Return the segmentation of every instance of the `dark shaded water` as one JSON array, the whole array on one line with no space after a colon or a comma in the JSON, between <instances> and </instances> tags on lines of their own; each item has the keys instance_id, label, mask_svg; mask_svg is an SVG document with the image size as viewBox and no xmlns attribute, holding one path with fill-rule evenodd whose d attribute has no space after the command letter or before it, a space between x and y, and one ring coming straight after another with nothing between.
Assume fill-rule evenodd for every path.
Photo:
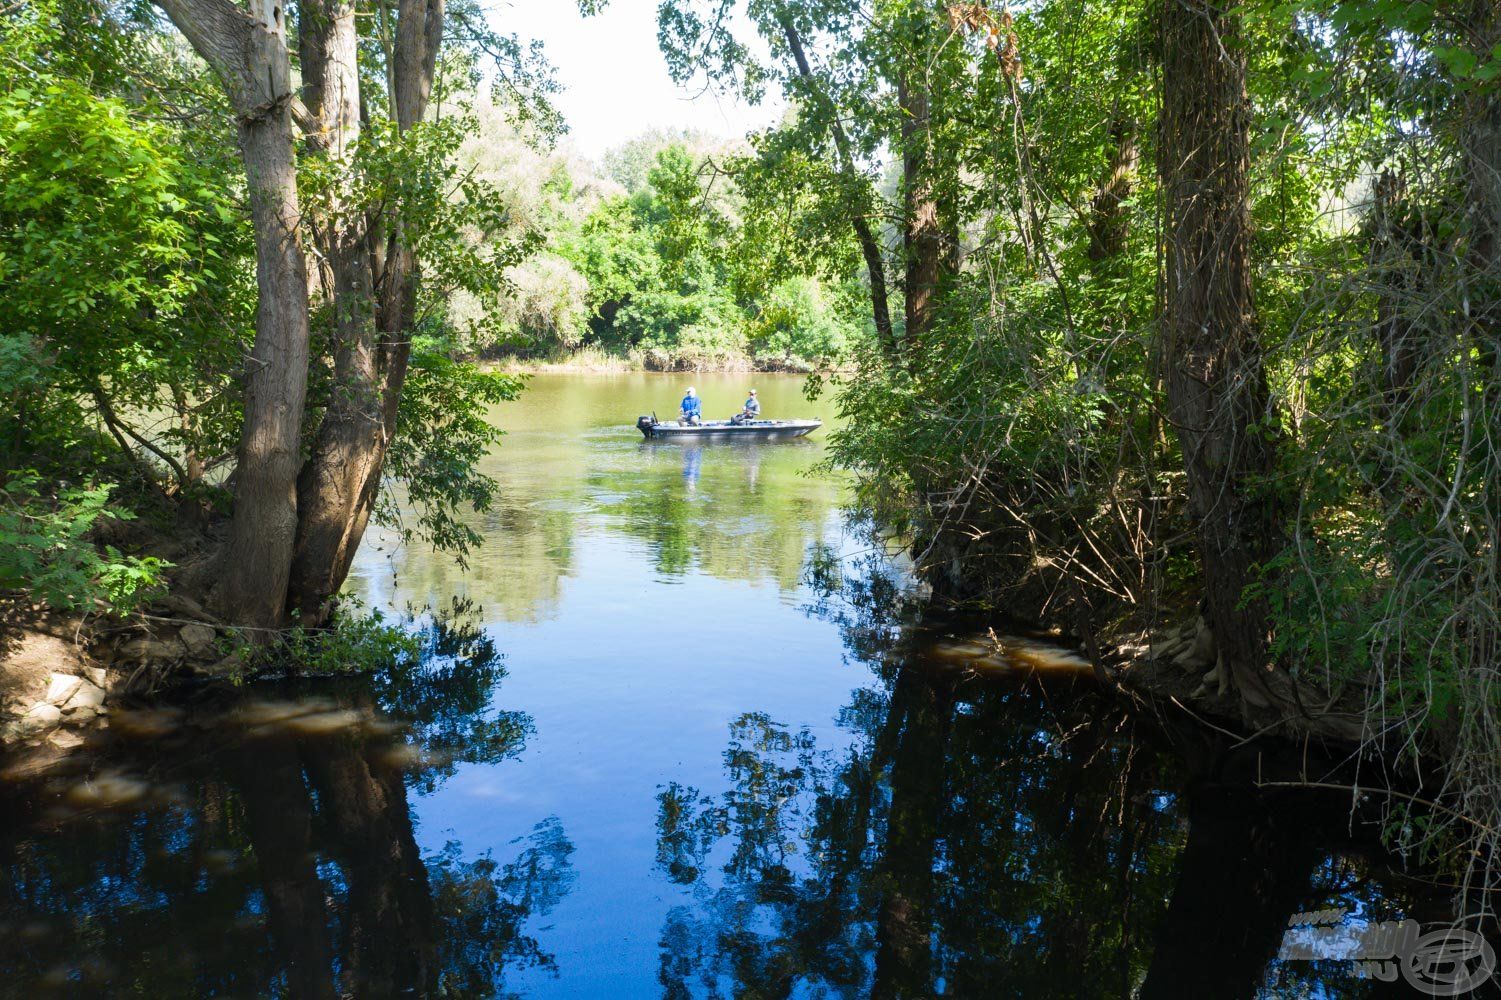
<instances>
[{"instance_id":1,"label":"dark shaded water","mask_svg":"<svg viewBox=\"0 0 1501 1000\"><path fill-rule=\"evenodd\" d=\"M510 432L491 469L505 486L500 505L475 523L491 541L466 572L429 553L376 537L362 554L351 589L376 605L449 608L414 619L424 655L369 681L283 683L190 698L179 706L118 712L88 747L42 771L11 766L0 843L10 876L0 892L0 995L449 996L1423 996L1406 983L1360 979L1351 961L1276 960L1294 913L1343 907L1350 935L1380 920L1446 921L1448 899L1349 835L1343 811L1309 799L1250 795L1233 779L1255 766L1193 738L1167 736L1094 695L1076 660L1014 637L998 655L913 623L901 570L841 525L839 482L805 475L821 454L818 442L761 447L645 445L628 425L638 413L675 406L682 379L553 376L495 417ZM794 379L755 379L771 414L805 415ZM711 415L734 408L744 381L698 376Z\"/></svg>"}]
</instances>

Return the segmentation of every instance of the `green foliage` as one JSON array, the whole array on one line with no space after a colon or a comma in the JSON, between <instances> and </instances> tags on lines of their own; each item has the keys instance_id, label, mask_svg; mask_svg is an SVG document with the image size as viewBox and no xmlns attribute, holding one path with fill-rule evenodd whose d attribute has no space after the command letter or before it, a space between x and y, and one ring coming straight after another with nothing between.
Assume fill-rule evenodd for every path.
<instances>
[{"instance_id":1,"label":"green foliage","mask_svg":"<svg viewBox=\"0 0 1501 1000\"><path fill-rule=\"evenodd\" d=\"M805 276L785 279L772 287L759 305L759 314L753 319L751 338L758 354L820 358L840 358L848 356L859 341L864 330L849 317L859 308L859 291L847 287L833 294L818 280Z\"/></svg>"},{"instance_id":2,"label":"green foliage","mask_svg":"<svg viewBox=\"0 0 1501 1000\"><path fill-rule=\"evenodd\" d=\"M233 275L244 239L224 181L181 158L161 128L135 120L121 102L94 96L76 81L45 79L0 93L0 170L8 179L0 193L0 308L8 318L7 338L26 338L31 348L25 376L8 376L28 419L9 443L17 450L34 450L67 427L76 432L79 409L121 412L161 404L171 385L179 398L206 395L222 386L236 360L237 344L207 313L219 320L245 307L232 296L245 282ZM199 439L213 432L200 422Z\"/></svg>"},{"instance_id":3,"label":"green foliage","mask_svg":"<svg viewBox=\"0 0 1501 1000\"><path fill-rule=\"evenodd\" d=\"M39 475L32 469L9 474L0 490L0 589L21 592L33 600L54 608L72 610L92 609L96 601L120 610L133 607L163 583L163 573L171 565L153 557L124 556L112 546L96 546L89 537L92 530L103 519L131 519L132 513L109 505L111 486L66 487L43 492Z\"/></svg>"},{"instance_id":4,"label":"green foliage","mask_svg":"<svg viewBox=\"0 0 1501 1000\"><path fill-rule=\"evenodd\" d=\"M323 628L307 629L296 625L284 631L277 643L254 650L251 667L286 664L298 673L313 676L335 676L345 674L378 674L393 671L397 664L420 661L423 651L422 638L413 632L409 622L388 619L381 610L367 608L359 601L346 598L341 600L329 625Z\"/></svg>"},{"instance_id":5,"label":"green foliage","mask_svg":"<svg viewBox=\"0 0 1501 1000\"><path fill-rule=\"evenodd\" d=\"M629 196L605 199L561 245L563 253L586 280L592 317L586 339L620 352L639 352L663 365L704 364L750 354L757 358L804 361L847 358L864 336L858 297L849 295L842 279L787 271L771 277L767 262L785 259L786 230L757 222L738 178L746 162L740 153L696 153L685 141L665 140L653 150L642 141L617 152L611 170L628 185Z\"/></svg>"},{"instance_id":6,"label":"green foliage","mask_svg":"<svg viewBox=\"0 0 1501 1000\"><path fill-rule=\"evenodd\" d=\"M864 263L851 252L850 215L886 222L878 240L888 286L899 292L908 260L902 231L914 221L908 194L930 195L946 243L935 323L918 344L899 337L887 355L857 348L855 370L828 377L846 421L832 439L832 461L856 471L859 504L913 542L935 578L998 600L1004 586L1027 585L1050 607L1069 600L1094 620L1184 614L1204 589L1178 439L1165 411L1159 326L1165 260L1158 173L1159 5L1133 0L993 5L887 0L873 4L669 0L658 12L663 49L676 78L751 96L772 82L795 109L733 165L748 264L729 264L738 303L757 302L756 349L778 351L783 328L799 326L812 274L824 289L860 289ZM1327 692L1368 694L1374 731L1403 733L1403 754L1424 741L1471 747L1469 764L1493 788L1494 709L1501 701L1485 668L1501 646L1495 561L1501 461L1496 450L1498 267L1493 153L1476 124L1496 116L1494 14L1487 5L1313 0L1232 5L1247 60L1255 346L1272 404L1249 421L1277 455L1271 474L1238 485L1282 516L1259 581L1243 596L1271 607L1271 650L1292 673ZM917 88L926 102L916 120L902 98ZM818 338L818 322L803 324L799 339Z\"/></svg>"},{"instance_id":7,"label":"green foliage","mask_svg":"<svg viewBox=\"0 0 1501 1000\"><path fill-rule=\"evenodd\" d=\"M454 553L462 563L472 547L481 544L483 538L458 516L464 507L479 513L489 509L499 485L483 472L482 461L502 437L493 415L494 406L516 398L525 383L520 376L484 371L472 363L453 360L432 337L414 347L398 416L398 433L387 456L387 474L400 488L383 490L375 512L378 520L396 528L407 541L418 536L440 549Z\"/></svg>"},{"instance_id":8,"label":"green foliage","mask_svg":"<svg viewBox=\"0 0 1501 1000\"><path fill-rule=\"evenodd\" d=\"M0 589L20 590L55 607L82 608L101 601L126 609L160 583L164 562L97 548L89 538L96 523L131 515L108 499L115 487L66 485L81 480L116 480L129 490L154 481L187 488L189 455L204 458L228 452L237 433L239 403L231 387L241 361L254 304L249 229L215 129L165 124L157 101L175 102L196 85L198 70L158 54L156 88L143 97L128 67L147 54L145 27L130 12L74 0L45 0L8 14L0 25L0 60L25 72L8 72L0 82L0 312L0 389L8 403L0 422L0 467L6 476L6 568Z\"/></svg>"},{"instance_id":9,"label":"green foliage","mask_svg":"<svg viewBox=\"0 0 1501 1000\"><path fill-rule=\"evenodd\" d=\"M503 105L481 104L472 111L476 124L455 157L464 177L497 193L506 209L494 229L519 250L508 259L491 258L492 291L461 289L447 313L460 347L531 354L603 349L618 356L636 355L666 366L709 364L753 355L770 360L844 358L864 332L856 320L862 306L846 293L844 275L831 271L813 277L820 287L803 294L796 318L788 312L788 289L779 290L774 321L762 322L768 296L779 281L802 275L787 268L770 277L766 262L786 259L794 241L788 231L751 217L740 179L745 167L742 148L689 133L649 132L605 156L605 177L555 151L536 149L527 132L507 122ZM474 243L482 215L467 208L467 241Z\"/></svg>"}]
</instances>

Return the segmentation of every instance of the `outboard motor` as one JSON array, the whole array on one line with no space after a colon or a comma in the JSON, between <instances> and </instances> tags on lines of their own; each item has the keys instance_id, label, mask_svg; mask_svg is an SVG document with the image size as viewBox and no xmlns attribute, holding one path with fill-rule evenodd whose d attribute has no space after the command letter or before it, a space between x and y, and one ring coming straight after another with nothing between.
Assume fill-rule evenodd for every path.
<instances>
[{"instance_id":1,"label":"outboard motor","mask_svg":"<svg viewBox=\"0 0 1501 1000\"><path fill-rule=\"evenodd\" d=\"M649 416L643 415L638 417L636 426L643 434L644 438L650 439L652 435L652 429L658 422L654 416Z\"/></svg>"}]
</instances>

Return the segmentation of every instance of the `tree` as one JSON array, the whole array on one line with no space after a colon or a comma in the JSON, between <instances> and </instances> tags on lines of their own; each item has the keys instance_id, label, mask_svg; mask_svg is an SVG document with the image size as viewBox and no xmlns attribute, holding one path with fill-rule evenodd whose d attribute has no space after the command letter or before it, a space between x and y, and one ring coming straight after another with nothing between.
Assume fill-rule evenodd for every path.
<instances>
[{"instance_id":1,"label":"tree","mask_svg":"<svg viewBox=\"0 0 1501 1000\"><path fill-rule=\"evenodd\" d=\"M388 226L368 227L364 207L345 204L336 194L327 207L328 242L332 267L336 342L332 396L297 485L299 523L286 600L307 621L320 622L347 574L375 504L385 457L395 432L403 383L408 370L417 300L416 262L409 222L398 215ZM336 168L350 169L349 151L358 143L361 112L353 4L337 2L326 6L312 5L304 15L304 55L314 58L304 73L319 111L314 121ZM396 16L396 31L386 68L398 143L424 120L443 36L444 0L401 0ZM382 19L390 15L387 3L378 7Z\"/></svg>"},{"instance_id":2,"label":"tree","mask_svg":"<svg viewBox=\"0 0 1501 1000\"><path fill-rule=\"evenodd\" d=\"M899 218L905 252L903 268L907 283L916 289L917 334L929 320L927 287L937 279L938 243L926 213L913 230L914 211L930 207L924 180L917 176L932 149L926 145L928 116L923 101L930 83L917 46L891 47L892 36L883 34L884 16L871 26L862 26L858 12L843 3L749 5L746 11L775 61L767 68L753 59L750 48L732 35L734 0L712 0L701 14L693 0L682 0L659 7L659 33L671 72L680 84L701 75L714 85L737 88L746 98L757 101L768 78L778 81L788 97L797 103L797 114L763 143L766 174L775 175L779 160L790 149L833 164L841 225L857 245L865 267L871 314L878 341L893 353L896 345L887 285L887 255L881 243L880 222L891 214ZM869 158L885 139L903 153L906 207L893 214L876 198ZM809 40L814 31L829 38L840 49L827 68L816 67ZM881 134L888 120L879 103L897 89L899 136ZM932 8L920 2L907 27L921 23ZM882 53L898 52L897 65L882 61ZM906 5L882 5L883 16Z\"/></svg>"},{"instance_id":3,"label":"tree","mask_svg":"<svg viewBox=\"0 0 1501 1000\"><path fill-rule=\"evenodd\" d=\"M388 457L403 426L401 402L416 340L442 329L443 298L457 286L480 291L490 305L504 284L501 271L530 245L493 239L506 229L505 208L493 186L458 175L454 154L471 122L463 116L427 121L446 24L444 0L406 0L376 4L372 44L363 46L353 2L310 0L296 8L301 95L292 92L284 8L257 0L248 14L227 0L164 0L161 6L217 74L236 111L257 233L260 313L249 372L244 440L234 479L236 506L213 601L230 620L264 629L275 628L289 609L306 625L324 622L378 501ZM525 87L534 68L515 39L481 38L463 17L455 32L514 60L512 86ZM442 504L485 497L467 479L423 496ZM328 357L308 358L313 314L328 319ZM308 274L304 245L317 248L318 267ZM507 395L509 387L483 387L482 395ZM372 70L385 92L370 93ZM306 443L300 433L310 423L317 429ZM425 265L431 278L426 292L420 274ZM307 406L310 374L316 391ZM305 189L299 204L298 169Z\"/></svg>"},{"instance_id":4,"label":"tree","mask_svg":"<svg viewBox=\"0 0 1501 1000\"><path fill-rule=\"evenodd\" d=\"M300 218L291 112L293 96L285 30L285 9L274 0L253 0L248 14L228 0L160 0L159 4L218 77L235 111L239 145L246 173L255 236L258 299L255 340L245 368L244 420L235 475L235 509L212 600L236 622L258 629L274 628L282 622L297 524L296 481L300 464L300 434L307 380L309 326L307 262L297 230Z\"/></svg>"},{"instance_id":5,"label":"tree","mask_svg":"<svg viewBox=\"0 0 1501 1000\"><path fill-rule=\"evenodd\" d=\"M851 227L865 264L873 320L879 342L889 350L894 349L895 341L888 298L884 257L871 224L868 195L860 181L849 139L836 108L832 107L816 79L791 12L784 8L777 11L777 20L796 68L798 82L805 90L802 97L811 112L825 120L837 154L837 168L843 181L855 190L857 203L850 215Z\"/></svg>"},{"instance_id":6,"label":"tree","mask_svg":"<svg viewBox=\"0 0 1501 1000\"><path fill-rule=\"evenodd\" d=\"M1163 103L1159 143L1159 168L1165 201L1167 254L1160 349L1170 418L1179 439L1198 528L1210 620L1227 677L1248 705L1263 708L1273 703L1265 675L1268 666L1268 607L1259 599L1241 602L1255 569L1274 552L1278 524L1265 479L1271 467L1273 422L1253 310L1248 212L1249 124L1245 55L1238 4L1207 0L1165 0L1162 11Z\"/></svg>"}]
</instances>

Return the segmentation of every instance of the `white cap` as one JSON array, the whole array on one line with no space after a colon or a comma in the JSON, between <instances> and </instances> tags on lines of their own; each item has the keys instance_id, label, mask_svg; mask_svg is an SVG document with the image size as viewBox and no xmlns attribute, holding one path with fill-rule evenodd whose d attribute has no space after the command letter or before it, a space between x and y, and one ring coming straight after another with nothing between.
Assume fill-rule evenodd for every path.
<instances>
[{"instance_id":1,"label":"white cap","mask_svg":"<svg viewBox=\"0 0 1501 1000\"><path fill-rule=\"evenodd\" d=\"M694 395L695 391L694 387L687 387L686 394L689 395Z\"/></svg>"}]
</instances>

